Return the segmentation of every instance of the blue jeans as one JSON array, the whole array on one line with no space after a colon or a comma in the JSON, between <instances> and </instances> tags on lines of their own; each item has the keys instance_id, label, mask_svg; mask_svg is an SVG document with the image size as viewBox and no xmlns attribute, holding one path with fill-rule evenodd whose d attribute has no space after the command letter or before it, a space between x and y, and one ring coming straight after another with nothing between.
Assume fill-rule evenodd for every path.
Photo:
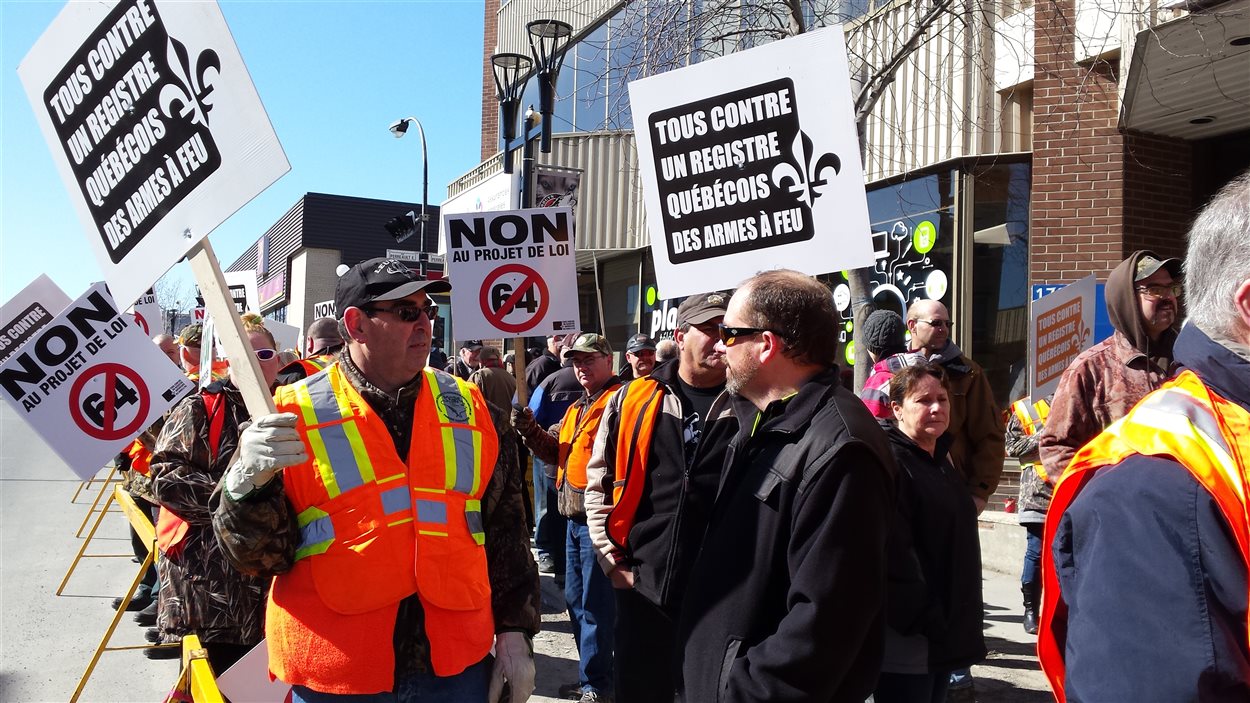
<instances>
[{"instance_id":1,"label":"blue jeans","mask_svg":"<svg viewBox=\"0 0 1250 703\"><path fill-rule=\"evenodd\" d=\"M417 673L398 680L396 691L373 694L333 694L314 691L302 686L292 686L292 703L486 703L489 683L489 679L493 657L489 656L456 676L439 677L431 673Z\"/></svg>"},{"instance_id":2,"label":"blue jeans","mask_svg":"<svg viewBox=\"0 0 1250 703\"><path fill-rule=\"evenodd\" d=\"M1044 527L1044 523L1026 523L1022 526L1026 529L1027 536L1026 549L1021 578L1021 584L1039 583L1041 579L1040 569L1041 565L1041 553Z\"/></svg>"},{"instance_id":3,"label":"blue jeans","mask_svg":"<svg viewBox=\"0 0 1250 703\"><path fill-rule=\"evenodd\" d=\"M610 580L598 565L585 519L568 519L566 554L566 572L565 595L575 640L579 653L579 684L582 690L605 694L612 690L615 599Z\"/></svg>"},{"instance_id":4,"label":"blue jeans","mask_svg":"<svg viewBox=\"0 0 1250 703\"><path fill-rule=\"evenodd\" d=\"M535 546L539 554L551 557L555 564L555 573L563 573L565 564L566 520L556 509L558 498L555 490L554 479L547 475L548 470L554 471L554 467L549 466L536 457L533 457L534 506L535 524Z\"/></svg>"}]
</instances>

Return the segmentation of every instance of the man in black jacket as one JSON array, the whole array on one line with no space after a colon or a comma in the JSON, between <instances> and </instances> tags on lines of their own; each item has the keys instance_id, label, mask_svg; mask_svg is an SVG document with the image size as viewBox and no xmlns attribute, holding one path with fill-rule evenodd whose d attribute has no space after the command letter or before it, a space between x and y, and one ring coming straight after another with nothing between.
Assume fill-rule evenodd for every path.
<instances>
[{"instance_id":1,"label":"man in black jacket","mask_svg":"<svg viewBox=\"0 0 1250 703\"><path fill-rule=\"evenodd\" d=\"M696 561L679 617L679 640L684 648L682 699L693 703L754 701L861 702L872 692L881 662L884 634L883 601L886 583L886 549L894 464L885 436L859 399L841 387L834 359L836 317L828 288L795 271L773 270L751 277L731 298L719 333L728 368L727 388L741 429L730 444L708 530Z\"/></svg>"},{"instance_id":2,"label":"man in black jacket","mask_svg":"<svg viewBox=\"0 0 1250 703\"><path fill-rule=\"evenodd\" d=\"M680 349L679 359L657 365L643 377L628 382L606 405L587 472L585 502L589 531L601 567L612 580L617 610L614 644L616 703L660 703L673 701L677 688L677 656L674 614L718 484L726 446L738 427L731 411L712 419L708 412L725 385L724 356L715 348L729 293L708 293L688 297L678 309L675 337ZM650 337L637 335L629 341L632 350L639 339L650 345Z\"/></svg>"}]
</instances>

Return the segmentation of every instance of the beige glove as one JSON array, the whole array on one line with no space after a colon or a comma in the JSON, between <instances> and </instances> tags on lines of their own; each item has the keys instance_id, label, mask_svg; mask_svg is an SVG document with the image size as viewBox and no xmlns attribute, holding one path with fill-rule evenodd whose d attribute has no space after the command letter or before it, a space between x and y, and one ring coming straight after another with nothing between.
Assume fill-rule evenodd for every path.
<instances>
[{"instance_id":1,"label":"beige glove","mask_svg":"<svg viewBox=\"0 0 1250 703\"><path fill-rule=\"evenodd\" d=\"M496 656L489 685L487 703L499 703L503 693L505 681L510 685L510 696L507 703L525 703L530 697L535 687L535 668L532 645L529 636L521 632L504 632L496 635L495 652Z\"/></svg>"},{"instance_id":2,"label":"beige glove","mask_svg":"<svg viewBox=\"0 0 1250 703\"><path fill-rule=\"evenodd\" d=\"M277 413L259 417L242 431L240 436L238 458L224 476L224 490L234 500L241 501L270 482L275 474L283 468L305 463L308 459L302 438L296 429L297 417L294 413Z\"/></svg>"}]
</instances>

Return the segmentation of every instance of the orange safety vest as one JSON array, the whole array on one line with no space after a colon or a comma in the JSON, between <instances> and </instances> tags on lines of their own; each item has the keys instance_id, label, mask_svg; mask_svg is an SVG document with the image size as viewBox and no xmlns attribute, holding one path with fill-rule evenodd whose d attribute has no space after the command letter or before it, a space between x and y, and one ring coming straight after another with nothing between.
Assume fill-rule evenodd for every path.
<instances>
[{"instance_id":1,"label":"orange safety vest","mask_svg":"<svg viewBox=\"0 0 1250 703\"><path fill-rule=\"evenodd\" d=\"M488 408L476 387L442 372L426 368L416 403L407 463L401 462L386 424L352 386L337 363L322 373L278 389L275 398L278 411L295 413L311 461L285 469L283 483L302 535L291 572L274 578L265 618L271 673L285 682L333 694L386 692L392 690L395 664L392 636L401 599L419 595L435 675L454 676L487 656L495 634L480 502L498 456L498 441Z\"/></svg>"},{"instance_id":2,"label":"orange safety vest","mask_svg":"<svg viewBox=\"0 0 1250 703\"><path fill-rule=\"evenodd\" d=\"M125 453L131 458L130 469L142 475L146 476L150 475L150 465L152 454L138 439L135 439Z\"/></svg>"},{"instance_id":3,"label":"orange safety vest","mask_svg":"<svg viewBox=\"0 0 1250 703\"><path fill-rule=\"evenodd\" d=\"M1045 525L1044 545L1052 545L1061 517L1098 468L1116 464L1134 455L1167 457L1183 465L1214 498L1236 541L1244 562L1250 567L1250 523L1247 500L1250 438L1250 414L1239 406L1212 393L1192 371L1185 371L1142 399L1125 417L1111 425L1076 454L1057 485ZM1067 611L1050 549L1043 549L1043 600L1041 625L1039 629L1038 655L1058 703L1066 701L1064 656L1067 630ZM1250 644L1250 621L1243 634Z\"/></svg>"},{"instance_id":4,"label":"orange safety vest","mask_svg":"<svg viewBox=\"0 0 1250 703\"><path fill-rule=\"evenodd\" d=\"M319 355L302 359L295 361L304 368L307 375L310 376L319 372L335 361L333 355Z\"/></svg>"},{"instance_id":5,"label":"orange safety vest","mask_svg":"<svg viewBox=\"0 0 1250 703\"><path fill-rule=\"evenodd\" d=\"M650 378L641 378L628 383L621 401L615 455L613 495L613 506L607 518L607 534L614 545L623 550L628 549L627 538L633 526L637 509L642 500L646 483L646 471L654 432L667 390L664 385Z\"/></svg>"},{"instance_id":6,"label":"orange safety vest","mask_svg":"<svg viewBox=\"0 0 1250 703\"><path fill-rule=\"evenodd\" d=\"M603 389L597 399L587 407L584 403L578 402L569 407L562 421L559 436L559 454L556 487L561 488L566 480L575 490L584 491L587 484L586 468L592 453L594 441L604 409L614 393L620 386L618 382Z\"/></svg>"}]
</instances>

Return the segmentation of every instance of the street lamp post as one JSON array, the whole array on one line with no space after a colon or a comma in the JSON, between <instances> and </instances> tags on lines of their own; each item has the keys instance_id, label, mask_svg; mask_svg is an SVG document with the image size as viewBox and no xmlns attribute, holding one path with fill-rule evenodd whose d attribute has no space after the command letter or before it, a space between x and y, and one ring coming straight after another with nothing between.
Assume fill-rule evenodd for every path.
<instances>
[{"instance_id":1,"label":"street lamp post","mask_svg":"<svg viewBox=\"0 0 1250 703\"><path fill-rule=\"evenodd\" d=\"M419 247L424 252L425 244L426 225L429 217L426 209L428 200L428 155L423 127L417 118L411 116L396 121L390 125L389 130L397 138L401 138L406 134L409 124L415 124L420 135L422 158L422 178L423 186L420 216L414 220L420 222L419 229L421 240ZM403 241L408 235L401 236L394 232L397 242ZM410 217L415 213L409 213Z\"/></svg>"},{"instance_id":2,"label":"street lamp post","mask_svg":"<svg viewBox=\"0 0 1250 703\"><path fill-rule=\"evenodd\" d=\"M499 53L492 55L491 61L500 107L500 126L503 143L503 172L509 174L513 172L512 157L517 145L523 148L520 193L520 208L526 209L532 206L533 140L539 137L541 153L549 154L556 83L563 62L568 41L572 35L572 25L558 20L545 19L528 22L526 26L532 56L514 53ZM517 135L517 120L526 83L532 75L538 79L540 100L537 114L531 106L525 114L521 136ZM518 401L526 403L527 389L525 382L525 353L523 337L515 337L513 346ZM535 133L534 126L541 128Z\"/></svg>"}]
</instances>

